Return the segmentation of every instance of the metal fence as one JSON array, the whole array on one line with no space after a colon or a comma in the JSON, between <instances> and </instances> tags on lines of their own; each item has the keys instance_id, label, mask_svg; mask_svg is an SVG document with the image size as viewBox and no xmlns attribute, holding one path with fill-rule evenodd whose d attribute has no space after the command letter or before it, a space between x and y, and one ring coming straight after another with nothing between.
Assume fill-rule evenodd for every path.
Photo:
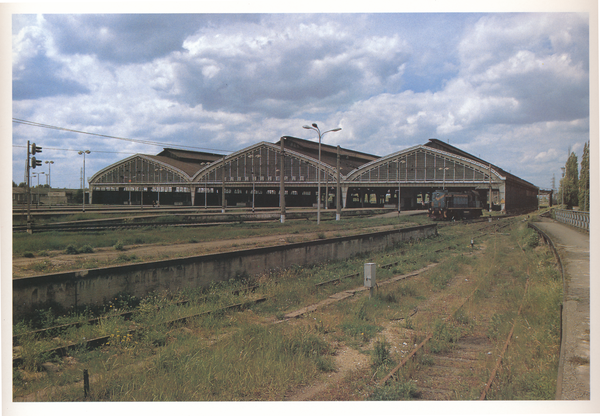
<instances>
[{"instance_id":1,"label":"metal fence","mask_svg":"<svg viewBox=\"0 0 600 416\"><path fill-rule=\"evenodd\" d=\"M582 229L589 231L590 225L590 217L589 212L575 211L555 209L554 212L554 218L558 221Z\"/></svg>"}]
</instances>

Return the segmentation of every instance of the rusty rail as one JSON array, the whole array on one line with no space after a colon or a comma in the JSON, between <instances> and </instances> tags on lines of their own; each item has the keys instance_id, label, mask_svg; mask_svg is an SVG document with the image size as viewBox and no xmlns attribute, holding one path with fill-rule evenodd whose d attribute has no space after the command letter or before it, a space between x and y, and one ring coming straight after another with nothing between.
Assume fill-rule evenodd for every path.
<instances>
[{"instance_id":1,"label":"rusty rail","mask_svg":"<svg viewBox=\"0 0 600 416\"><path fill-rule=\"evenodd\" d=\"M263 302L267 299L263 297L250 301L231 305L211 311L207 311L175 319L154 325L153 326L163 325L168 327L174 325L174 324L185 323L189 320L201 317L220 312L224 312L232 310L239 310L251 305ZM55 355L62 357L67 355L70 350L83 347L88 348L97 348L109 342L110 336L102 336L96 338L90 339L83 342L74 343L54 348L43 352L44 354ZM127 331L126 334L131 335L139 331L145 330L152 327L152 326L147 326ZM23 357L15 357L13 360L13 367L23 364Z\"/></svg>"}]
</instances>

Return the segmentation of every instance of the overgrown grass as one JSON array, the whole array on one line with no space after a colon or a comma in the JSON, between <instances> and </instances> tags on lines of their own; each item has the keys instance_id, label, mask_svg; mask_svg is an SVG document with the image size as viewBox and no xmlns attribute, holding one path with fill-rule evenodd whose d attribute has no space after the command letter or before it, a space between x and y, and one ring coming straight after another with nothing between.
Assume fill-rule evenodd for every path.
<instances>
[{"instance_id":1,"label":"overgrown grass","mask_svg":"<svg viewBox=\"0 0 600 416\"><path fill-rule=\"evenodd\" d=\"M41 232L32 234L22 233L13 233L13 256L21 256L26 252L34 253L44 250L53 250L64 251L70 244L80 248L88 243L92 248L109 247L114 247L120 240L123 245L146 244L174 244L185 243L191 240L199 242L213 241L278 234L319 232L320 238L325 235L320 233L332 231L348 234L363 232L363 228L403 224L408 226L429 222L426 218L416 217L384 218L354 218L323 222L319 226L313 221L290 220L283 224L278 222L257 224L249 223L241 223L217 225L209 228L163 227L147 227L139 229L115 230L109 230L94 232Z\"/></svg>"},{"instance_id":2,"label":"overgrown grass","mask_svg":"<svg viewBox=\"0 0 600 416\"><path fill-rule=\"evenodd\" d=\"M369 400L406 400L418 397L419 393L411 377L416 371L433 363L432 355L450 351L460 337L469 331L488 337L497 344L503 343L522 296L525 280L529 277L528 303L524 308L505 365L491 399L544 399L549 397L555 375L558 339L558 307L562 296L560 278L554 269L552 257L540 246L526 249L527 261L523 261L523 253L503 240L492 237L478 241L487 250L486 255L476 258L460 255L470 250L464 229L452 226L438 238L406 243L380 253L365 254L346 261L277 271L252 279L242 275L238 281L216 283L207 288L182 291L178 293L154 293L140 300L123 293L104 306L105 311L135 309L133 320L105 319L97 326L86 325L55 336L70 341L106 334L110 336L109 344L98 350L88 351L83 348L72 353L78 364L70 365L64 360L43 356L43 350L57 341L30 339L27 366L12 372L17 394L52 386L66 386L55 393L48 390L46 399L54 401L82 400L81 389L70 384L81 380L81 370L85 366L95 378L92 387L92 400L128 401L141 400L182 401L281 400L296 387L310 383L324 373L335 371L334 346L342 343L371 356L368 379L380 378L393 367L392 344L380 334L384 324L397 319L399 327L410 329L412 343L417 344L431 328L436 334L427 354L420 354L399 380L379 388L364 387ZM271 325L264 324L300 307L315 303L331 294L362 285L362 271L365 261L381 265L399 262L398 266L377 270L378 281L422 267L430 262L443 259L442 263L417 282L408 280L379 288L373 298L364 293L308 315L303 319ZM434 292L452 293L454 285L447 285L457 275L468 277L478 289L472 299L454 314L451 321L424 322L419 317L409 318L413 309ZM190 321L183 327L165 327L162 322L240 302L258 296L269 299L242 313L215 313ZM84 314L57 317L56 311L40 310L36 325L82 319ZM62 371L34 380L30 374L49 358L54 360ZM315 284L343 276L359 272L359 277L346 279L339 283L316 288ZM255 283L261 284L255 293L234 295L233 291ZM32 321L15 324L14 332L27 332L33 325ZM127 335L133 325L145 328L134 335ZM453 246L439 255L431 252L448 245ZM457 397L477 397L474 392L466 392ZM183 299L191 301L184 306L176 304ZM438 281L434 274L446 276Z\"/></svg>"}]
</instances>

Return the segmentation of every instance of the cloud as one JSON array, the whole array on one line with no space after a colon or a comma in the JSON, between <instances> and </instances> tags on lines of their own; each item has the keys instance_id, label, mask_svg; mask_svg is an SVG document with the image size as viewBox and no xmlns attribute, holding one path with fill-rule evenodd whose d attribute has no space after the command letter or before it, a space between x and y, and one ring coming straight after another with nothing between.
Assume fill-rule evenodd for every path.
<instances>
[{"instance_id":1,"label":"cloud","mask_svg":"<svg viewBox=\"0 0 600 416\"><path fill-rule=\"evenodd\" d=\"M183 42L188 36L205 27L217 27L225 22L229 24L241 21L256 21L260 16L251 14L245 15L231 14L228 19L223 15L191 14L130 14L98 15L45 15L48 28L52 33L58 49L62 54L92 54L100 60L118 64L140 63L149 61L183 50Z\"/></svg>"},{"instance_id":2,"label":"cloud","mask_svg":"<svg viewBox=\"0 0 600 416\"><path fill-rule=\"evenodd\" d=\"M12 84L13 100L30 100L58 95L69 96L89 93L89 88L71 78L68 68L62 62L47 56L47 51L51 42L41 29L34 27L26 27L13 38L13 80Z\"/></svg>"},{"instance_id":3,"label":"cloud","mask_svg":"<svg viewBox=\"0 0 600 416\"><path fill-rule=\"evenodd\" d=\"M205 31L187 39L183 44L187 52L179 53L173 59L172 89L164 93L166 97L184 102L191 106L201 105L208 110L230 109L236 112L260 112L268 116L283 118L292 116L296 113L310 111L316 100L326 101L330 106L341 105L353 99L362 98L400 82L406 57L402 40L395 36L362 39L351 36L347 29L335 23L329 23L322 26L311 24L301 24L294 30L266 25L258 26L253 24L237 25L225 31Z\"/></svg>"},{"instance_id":4,"label":"cloud","mask_svg":"<svg viewBox=\"0 0 600 416\"><path fill-rule=\"evenodd\" d=\"M499 165L535 183L547 177L565 161L568 146L589 140L589 98L588 15L566 13L546 14L404 14L384 13L377 14L65 15L24 15L13 18L13 116L97 133L215 149L236 150L260 141L275 141L284 134L315 140L301 125L315 122L327 129L342 126L341 132L326 136L327 143L379 155L388 154L435 137ZM97 151L114 149L152 153L161 149L60 133L51 143L57 148L87 146ZM43 132L21 127L15 129L13 143L44 136ZM103 168L98 163L111 157L90 157L90 169ZM77 177L77 171L64 174ZM113 163L123 156L114 155Z\"/></svg>"},{"instance_id":5,"label":"cloud","mask_svg":"<svg viewBox=\"0 0 600 416\"><path fill-rule=\"evenodd\" d=\"M58 62L52 60L43 55L37 55L36 57L28 58L23 64L25 69L14 71L12 84L13 94L13 100L29 100L59 95L66 96L72 96L89 93L90 91L87 87L73 80L67 78L60 75L63 71L63 66Z\"/></svg>"}]
</instances>

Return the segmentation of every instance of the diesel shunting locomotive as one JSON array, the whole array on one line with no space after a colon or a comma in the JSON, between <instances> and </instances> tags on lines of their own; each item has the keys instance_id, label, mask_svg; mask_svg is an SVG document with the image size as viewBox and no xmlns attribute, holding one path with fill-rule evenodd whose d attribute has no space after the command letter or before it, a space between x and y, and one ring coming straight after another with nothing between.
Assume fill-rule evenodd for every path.
<instances>
[{"instance_id":1,"label":"diesel shunting locomotive","mask_svg":"<svg viewBox=\"0 0 600 416\"><path fill-rule=\"evenodd\" d=\"M474 191L450 192L447 190L438 190L432 193L431 203L429 209L429 217L435 220L469 219L481 217L482 212L481 201L478 193Z\"/></svg>"}]
</instances>

